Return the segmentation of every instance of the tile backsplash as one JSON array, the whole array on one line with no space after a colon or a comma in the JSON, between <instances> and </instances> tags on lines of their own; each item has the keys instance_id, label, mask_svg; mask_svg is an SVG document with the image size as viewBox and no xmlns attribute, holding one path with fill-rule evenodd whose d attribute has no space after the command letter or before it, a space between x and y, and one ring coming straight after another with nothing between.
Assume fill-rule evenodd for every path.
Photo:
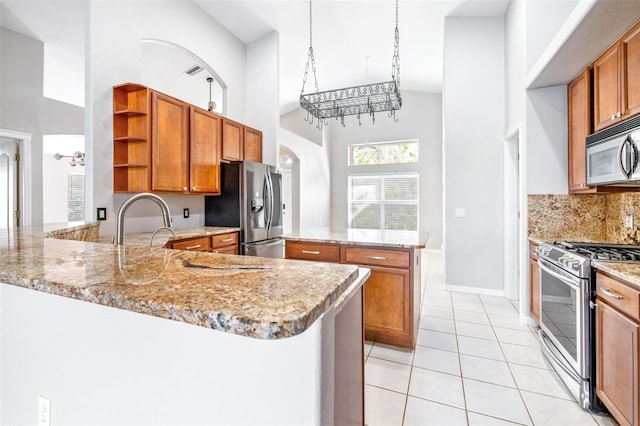
<instances>
[{"instance_id":1,"label":"tile backsplash","mask_svg":"<svg viewBox=\"0 0 640 426\"><path fill-rule=\"evenodd\" d=\"M635 192L577 195L560 195L554 194L546 195L532 194L528 195L528 213L529 217L528 230L530 236L545 240L594 241L631 244L640 244L640 193ZM627 229L625 225L625 216L632 213L634 219L633 228Z\"/></svg>"}]
</instances>

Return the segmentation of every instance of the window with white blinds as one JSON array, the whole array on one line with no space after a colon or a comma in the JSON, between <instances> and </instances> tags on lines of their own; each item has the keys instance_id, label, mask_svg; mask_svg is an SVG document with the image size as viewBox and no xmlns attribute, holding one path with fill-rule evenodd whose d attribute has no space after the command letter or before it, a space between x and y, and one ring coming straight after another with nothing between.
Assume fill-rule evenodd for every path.
<instances>
[{"instance_id":1,"label":"window with white blinds","mask_svg":"<svg viewBox=\"0 0 640 426\"><path fill-rule=\"evenodd\" d=\"M85 183L84 174L70 173L68 175L67 198L67 213L69 222L78 221L83 221L85 217L84 198L85 200Z\"/></svg>"},{"instance_id":2,"label":"window with white blinds","mask_svg":"<svg viewBox=\"0 0 640 426\"><path fill-rule=\"evenodd\" d=\"M361 229L399 230L418 230L418 199L419 195L418 184L418 173L404 173L406 174L352 175L348 177L348 193L349 227Z\"/></svg>"}]
</instances>

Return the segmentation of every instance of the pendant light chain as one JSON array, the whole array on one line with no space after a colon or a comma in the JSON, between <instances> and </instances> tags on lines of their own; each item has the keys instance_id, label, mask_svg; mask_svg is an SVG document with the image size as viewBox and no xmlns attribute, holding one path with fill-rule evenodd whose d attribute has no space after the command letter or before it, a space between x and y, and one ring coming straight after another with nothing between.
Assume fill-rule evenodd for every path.
<instances>
[{"instance_id":1,"label":"pendant light chain","mask_svg":"<svg viewBox=\"0 0 640 426\"><path fill-rule=\"evenodd\" d=\"M313 74L314 75L315 89L317 94L319 91L317 80L315 61L313 49L312 44L312 0L309 0L309 37L310 41L307 62L305 68L303 79L303 83L301 92L301 96L304 92L304 89L308 75L309 63L311 63Z\"/></svg>"},{"instance_id":2,"label":"pendant light chain","mask_svg":"<svg viewBox=\"0 0 640 426\"><path fill-rule=\"evenodd\" d=\"M394 54L392 60L392 79L395 80L399 89L400 83L400 68L399 45L399 26L398 21L399 13L398 0L396 0L395 17L395 21L394 46Z\"/></svg>"},{"instance_id":3,"label":"pendant light chain","mask_svg":"<svg viewBox=\"0 0 640 426\"><path fill-rule=\"evenodd\" d=\"M392 80L387 81L331 90L320 92L318 86L316 69L312 41L312 0L309 0L309 45L308 56L303 77L303 82L300 97L300 106L308 112L305 120L311 124L317 119L317 126L321 131L323 126L329 123L324 120L335 117L344 126L344 116L357 115L359 124L361 115L368 114L375 120L375 114L384 111L389 111L388 116L397 122L396 112L401 109L402 101L400 90L399 25L399 0L395 0L395 16L394 49L392 60ZM310 63L314 75L315 85L315 91L305 94L304 90L308 76Z\"/></svg>"}]
</instances>

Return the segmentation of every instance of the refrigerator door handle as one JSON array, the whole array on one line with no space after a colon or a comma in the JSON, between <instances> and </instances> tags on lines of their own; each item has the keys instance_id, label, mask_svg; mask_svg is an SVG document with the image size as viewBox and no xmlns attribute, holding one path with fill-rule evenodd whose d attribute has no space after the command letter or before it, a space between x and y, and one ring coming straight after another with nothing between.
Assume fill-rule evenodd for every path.
<instances>
[{"instance_id":1,"label":"refrigerator door handle","mask_svg":"<svg viewBox=\"0 0 640 426\"><path fill-rule=\"evenodd\" d=\"M268 203L269 205L269 210L267 213L267 231L269 231L271 227L273 216L274 205L273 194L273 185L271 179L270 172L267 166L266 174L265 176L266 178L268 195L269 199Z\"/></svg>"}]
</instances>

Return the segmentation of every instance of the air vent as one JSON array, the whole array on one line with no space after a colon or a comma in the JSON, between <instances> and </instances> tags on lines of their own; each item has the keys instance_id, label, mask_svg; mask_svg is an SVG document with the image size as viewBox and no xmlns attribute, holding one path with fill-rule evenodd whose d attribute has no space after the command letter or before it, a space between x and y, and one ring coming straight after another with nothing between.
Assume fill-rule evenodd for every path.
<instances>
[{"instance_id":1,"label":"air vent","mask_svg":"<svg viewBox=\"0 0 640 426\"><path fill-rule=\"evenodd\" d=\"M193 76L203 70L203 68L198 65L195 65L191 67L184 71L187 74L191 76Z\"/></svg>"},{"instance_id":2,"label":"air vent","mask_svg":"<svg viewBox=\"0 0 640 426\"><path fill-rule=\"evenodd\" d=\"M622 133L628 132L636 129L640 127L640 115L638 115L605 129L591 135L587 136L586 141L586 145L589 146L600 142L613 136L616 136Z\"/></svg>"}]
</instances>

